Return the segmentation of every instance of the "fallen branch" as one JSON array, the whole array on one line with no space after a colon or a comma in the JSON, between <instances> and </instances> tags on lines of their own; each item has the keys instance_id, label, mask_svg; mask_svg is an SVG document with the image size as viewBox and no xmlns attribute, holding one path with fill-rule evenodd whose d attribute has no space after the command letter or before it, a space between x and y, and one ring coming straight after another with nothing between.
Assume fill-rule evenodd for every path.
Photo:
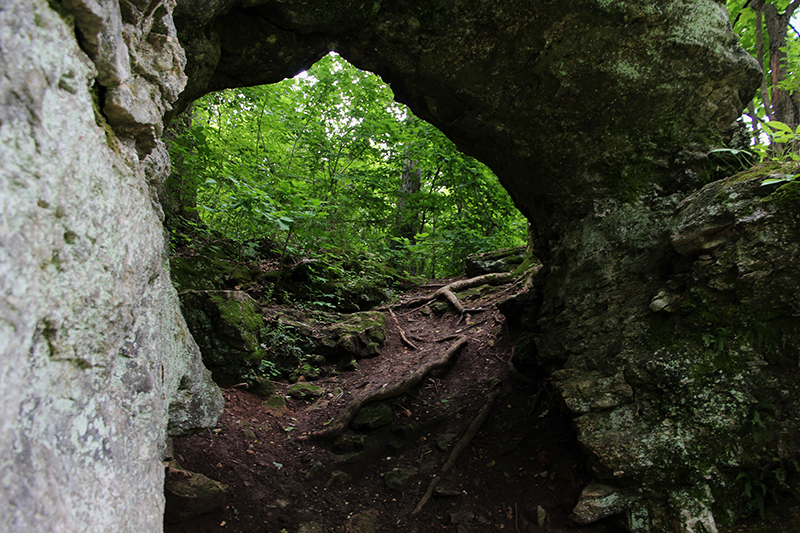
<instances>
[{"instance_id":1,"label":"fallen branch","mask_svg":"<svg viewBox=\"0 0 800 533\"><path fill-rule=\"evenodd\" d=\"M419 349L406 337L405 333L401 327L399 321L391 308L389 308L389 312L391 316L396 324L401 338L408 346L414 350Z\"/></svg>"},{"instance_id":2,"label":"fallen branch","mask_svg":"<svg viewBox=\"0 0 800 533\"><path fill-rule=\"evenodd\" d=\"M431 497L435 489L441 481L441 476L448 472L454 465L459 455L468 445L475 436L488 416L496 401L498 395L498 391L494 391L489 397L481 410L473 420L464 436L459 441L453 449L447 461L444 465L439 475L434 476L425 493L411 514L418 514Z\"/></svg>"},{"instance_id":3,"label":"fallen branch","mask_svg":"<svg viewBox=\"0 0 800 533\"><path fill-rule=\"evenodd\" d=\"M468 340L466 336L462 336L439 358L423 365L418 369L400 381L392 384L388 384L381 388L365 392L353 399L339 416L323 429L309 434L307 438L319 440L332 439L339 435L347 426L364 404L375 401L385 400L402 394L416 385L431 371L446 366L461 348L467 344Z\"/></svg>"}]
</instances>

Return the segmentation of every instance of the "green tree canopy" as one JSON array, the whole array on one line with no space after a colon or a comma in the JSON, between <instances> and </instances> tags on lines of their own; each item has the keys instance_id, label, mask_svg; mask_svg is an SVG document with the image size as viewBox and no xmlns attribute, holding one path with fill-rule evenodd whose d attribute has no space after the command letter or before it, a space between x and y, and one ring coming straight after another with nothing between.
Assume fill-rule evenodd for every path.
<instances>
[{"instance_id":1,"label":"green tree canopy","mask_svg":"<svg viewBox=\"0 0 800 533\"><path fill-rule=\"evenodd\" d=\"M275 85L226 90L210 94L194 103L190 124L172 143L175 173L196 199L194 206L205 229L241 242L265 238L294 248L298 252L315 256L337 248L378 253L409 272L434 277L459 273L466 254L524 244L526 222L492 172L484 165L462 153L438 130L393 100L392 91L376 76L356 69L335 54L329 54L302 75ZM411 167L419 181L413 188L403 187L403 177Z\"/></svg>"}]
</instances>

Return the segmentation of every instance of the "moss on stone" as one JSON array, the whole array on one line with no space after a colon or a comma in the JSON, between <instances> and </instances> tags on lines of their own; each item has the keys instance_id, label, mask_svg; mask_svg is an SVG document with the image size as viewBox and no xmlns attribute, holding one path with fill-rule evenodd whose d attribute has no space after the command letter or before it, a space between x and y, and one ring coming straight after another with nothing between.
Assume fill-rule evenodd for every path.
<instances>
[{"instance_id":1,"label":"moss on stone","mask_svg":"<svg viewBox=\"0 0 800 533\"><path fill-rule=\"evenodd\" d=\"M216 290L221 288L237 286L246 286L254 281L259 277L260 273L250 271L245 265L225 259L208 256L175 256L170 259L170 267L172 279L179 291L194 290Z\"/></svg>"},{"instance_id":2,"label":"moss on stone","mask_svg":"<svg viewBox=\"0 0 800 533\"><path fill-rule=\"evenodd\" d=\"M372 429L386 425L390 423L392 418L392 411L390 406L385 403L375 403L377 404L368 405L362 408L352 422L352 426L357 429L363 427Z\"/></svg>"},{"instance_id":3,"label":"moss on stone","mask_svg":"<svg viewBox=\"0 0 800 533\"><path fill-rule=\"evenodd\" d=\"M287 394L293 398L302 399L307 399L316 398L325 394L325 390L322 387L305 382L300 382L293 385L287 390Z\"/></svg>"},{"instance_id":4,"label":"moss on stone","mask_svg":"<svg viewBox=\"0 0 800 533\"><path fill-rule=\"evenodd\" d=\"M764 179L779 174L788 173L785 165L777 161L768 161L763 163L755 165L726 179L723 183L728 186L732 184L747 181L753 179Z\"/></svg>"},{"instance_id":5,"label":"moss on stone","mask_svg":"<svg viewBox=\"0 0 800 533\"><path fill-rule=\"evenodd\" d=\"M772 201L784 209L794 212L800 212L800 182L796 180L781 185L777 190L768 197L763 200L765 201Z\"/></svg>"},{"instance_id":6,"label":"moss on stone","mask_svg":"<svg viewBox=\"0 0 800 533\"><path fill-rule=\"evenodd\" d=\"M268 397L274 393L277 389L277 385L271 381L267 379L259 377L255 377L252 381L250 385L249 392L253 392L252 393L262 397Z\"/></svg>"},{"instance_id":7,"label":"moss on stone","mask_svg":"<svg viewBox=\"0 0 800 533\"><path fill-rule=\"evenodd\" d=\"M240 293L223 291L224 292L208 292L209 296L218 308L224 321L238 330L248 350L255 353L259 351L259 344L258 333L263 324L263 319L256 309L256 302L244 293ZM237 293L240 297L235 296Z\"/></svg>"},{"instance_id":8,"label":"moss on stone","mask_svg":"<svg viewBox=\"0 0 800 533\"><path fill-rule=\"evenodd\" d=\"M102 110L100 103L99 85L95 84L90 90L91 99L95 122L104 132L107 146L112 149L117 156L120 156L119 146L118 145L116 135L112 127L107 120L105 115Z\"/></svg>"},{"instance_id":9,"label":"moss on stone","mask_svg":"<svg viewBox=\"0 0 800 533\"><path fill-rule=\"evenodd\" d=\"M283 396L275 395L262 402L262 407L267 411L277 416L283 416L287 411L286 400Z\"/></svg>"}]
</instances>

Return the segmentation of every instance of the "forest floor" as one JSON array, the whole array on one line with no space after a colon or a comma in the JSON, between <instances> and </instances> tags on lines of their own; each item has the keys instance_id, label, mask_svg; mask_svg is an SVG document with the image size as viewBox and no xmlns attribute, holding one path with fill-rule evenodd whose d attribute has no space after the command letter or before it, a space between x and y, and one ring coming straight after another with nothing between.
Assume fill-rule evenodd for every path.
<instances>
[{"instance_id":1,"label":"forest floor","mask_svg":"<svg viewBox=\"0 0 800 533\"><path fill-rule=\"evenodd\" d=\"M286 410L266 409L264 399L235 388L222 388L227 405L215 428L174 442L174 456L183 467L224 483L228 489L223 507L187 521L164 525L167 533L239 532L338 533L404 532L409 533L506 531L510 533L543 532L579 532L612 533L623 531L612 519L577 527L568 517L590 476L567 414L563 413L548 383L535 384L515 378L508 365L515 339L494 303L509 295L510 287L502 285L464 305L485 311L465 314L465 321L451 311L437 316L426 306L410 309L394 307L394 318L387 312L387 338L378 356L360 360L356 369L313 382L327 392L317 399L287 399ZM381 402L391 408L391 423L374 429L346 429L338 441L308 438L336 419L351 399L367 391L382 389L401 381L425 363L441 357L463 334L468 340L450 365L430 372L407 392ZM491 410L473 439L464 438L476 417L485 407ZM414 513L435 475L442 477L430 500ZM434 292L429 285L404 294L400 302ZM279 394L285 394L291 384L280 384ZM449 459L456 459L451 468L442 469ZM497 399L492 406L485 405L490 397ZM466 444L459 455L452 452Z\"/></svg>"}]
</instances>

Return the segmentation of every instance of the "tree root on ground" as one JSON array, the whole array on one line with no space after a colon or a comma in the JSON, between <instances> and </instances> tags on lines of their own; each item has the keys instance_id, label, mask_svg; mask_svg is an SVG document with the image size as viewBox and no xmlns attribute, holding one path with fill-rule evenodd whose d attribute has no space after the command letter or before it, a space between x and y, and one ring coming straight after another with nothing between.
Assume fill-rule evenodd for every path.
<instances>
[{"instance_id":1,"label":"tree root on ground","mask_svg":"<svg viewBox=\"0 0 800 533\"><path fill-rule=\"evenodd\" d=\"M447 473L454 465L459 455L467 446L475 436L482 425L488 416L496 401L499 391L492 392L481 410L471 423L466 433L459 441L453 449L447 461L442 468L441 472L432 479L425 493L411 514L413 515L418 514L429 500L437 487L441 481L443 475Z\"/></svg>"},{"instance_id":2,"label":"tree root on ground","mask_svg":"<svg viewBox=\"0 0 800 533\"><path fill-rule=\"evenodd\" d=\"M488 318L472 323L462 328L457 330L456 333L440 338L434 340L434 342L439 343L456 338L464 334L468 330L481 325L485 324L488 320ZM468 309L467 312L471 312ZM456 322L456 327L458 324Z\"/></svg>"},{"instance_id":3,"label":"tree root on ground","mask_svg":"<svg viewBox=\"0 0 800 533\"><path fill-rule=\"evenodd\" d=\"M365 403L383 400L401 395L419 383L430 371L447 366L459 350L467 344L468 340L467 336L462 336L439 358L424 365L398 382L386 385L381 388L365 392L353 399L339 416L323 429L309 434L305 439L326 440L336 438L347 426Z\"/></svg>"},{"instance_id":4,"label":"tree root on ground","mask_svg":"<svg viewBox=\"0 0 800 533\"><path fill-rule=\"evenodd\" d=\"M401 307L418 307L438 298L446 299L461 316L466 312L473 312L484 311L481 309L465 309L455 294L455 292L485 284L499 285L511 282L514 278L513 273L491 273L472 278L456 281L442 287L437 290L429 296L414 299L403 303Z\"/></svg>"}]
</instances>

